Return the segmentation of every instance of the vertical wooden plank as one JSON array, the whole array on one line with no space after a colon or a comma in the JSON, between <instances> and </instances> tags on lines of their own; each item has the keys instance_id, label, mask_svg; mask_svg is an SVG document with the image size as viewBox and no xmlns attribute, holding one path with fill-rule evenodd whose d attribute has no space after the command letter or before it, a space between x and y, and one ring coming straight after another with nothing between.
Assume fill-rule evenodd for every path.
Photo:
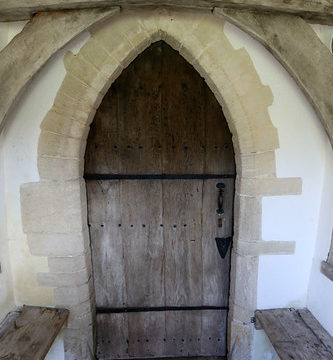
<instances>
[{"instance_id":1,"label":"vertical wooden plank","mask_svg":"<svg viewBox=\"0 0 333 360\"><path fill-rule=\"evenodd\" d=\"M115 83L105 96L100 106L97 111L88 136L85 158L85 173L98 174L118 173L118 165L119 159L118 149L119 145L118 140L118 104L119 86Z\"/></svg>"},{"instance_id":2,"label":"vertical wooden plank","mask_svg":"<svg viewBox=\"0 0 333 360\"><path fill-rule=\"evenodd\" d=\"M227 311L225 310L211 311L213 310L203 310L202 315L201 342L200 340L201 347L200 352L202 356L226 356L227 350L226 332L227 326Z\"/></svg>"},{"instance_id":3,"label":"vertical wooden plank","mask_svg":"<svg viewBox=\"0 0 333 360\"><path fill-rule=\"evenodd\" d=\"M166 313L166 356L176 356L181 357L192 356L196 356L200 355L201 317L201 311L170 311Z\"/></svg>"},{"instance_id":4,"label":"vertical wooden plank","mask_svg":"<svg viewBox=\"0 0 333 360\"><path fill-rule=\"evenodd\" d=\"M160 180L121 181L121 210L124 245L125 278L127 291L127 307L144 306L165 306L164 286L163 241L162 214L162 185ZM164 351L160 344L165 335L165 313L151 312L128 313L129 345L129 356L138 357L162 356Z\"/></svg>"},{"instance_id":5,"label":"vertical wooden plank","mask_svg":"<svg viewBox=\"0 0 333 360\"><path fill-rule=\"evenodd\" d=\"M204 102L205 110L205 121L206 125L205 138L205 159L204 172L207 174L235 174L235 168L232 139L228 126L220 105L217 101L214 95L206 85L204 97L200 100Z\"/></svg>"},{"instance_id":6,"label":"vertical wooden plank","mask_svg":"<svg viewBox=\"0 0 333 360\"><path fill-rule=\"evenodd\" d=\"M166 347L165 312L140 312L136 313L128 313L129 333L129 356L139 358L146 357L164 357L166 352L165 345Z\"/></svg>"},{"instance_id":7,"label":"vertical wooden plank","mask_svg":"<svg viewBox=\"0 0 333 360\"><path fill-rule=\"evenodd\" d=\"M163 240L163 230L160 226L162 219L162 201L161 180L120 180L121 216L122 221L121 225L124 248L125 278L127 291L127 300L126 305L130 307L141 306L163 306L165 302L164 297Z\"/></svg>"},{"instance_id":8,"label":"vertical wooden plank","mask_svg":"<svg viewBox=\"0 0 333 360\"><path fill-rule=\"evenodd\" d=\"M128 323L127 314L121 313L117 313L113 314L97 314L96 318L97 332L97 337L96 341L97 345L97 349L96 350L98 359L106 360L109 359L124 359L129 358L128 343Z\"/></svg>"},{"instance_id":9,"label":"vertical wooden plank","mask_svg":"<svg viewBox=\"0 0 333 360\"><path fill-rule=\"evenodd\" d=\"M190 173L194 174L203 172L204 160L204 137L205 127L204 114L205 108L202 99L204 95L205 85L204 81L189 63L168 46L164 44L163 49L163 74L162 104L161 115L162 119L163 165L163 173L179 174Z\"/></svg>"},{"instance_id":10,"label":"vertical wooden plank","mask_svg":"<svg viewBox=\"0 0 333 360\"><path fill-rule=\"evenodd\" d=\"M126 290L124 278L123 247L123 242L120 224L121 224L120 203L119 180L108 180L102 181L91 180L87 182L88 217L91 245L96 302L96 307L123 307L126 303Z\"/></svg>"},{"instance_id":11,"label":"vertical wooden plank","mask_svg":"<svg viewBox=\"0 0 333 360\"><path fill-rule=\"evenodd\" d=\"M119 171L123 174L136 174L161 173L161 146L160 131L161 83L162 44L154 44L136 59L123 73L119 80L118 87L119 91L118 104L119 152Z\"/></svg>"},{"instance_id":12,"label":"vertical wooden plank","mask_svg":"<svg viewBox=\"0 0 333 360\"><path fill-rule=\"evenodd\" d=\"M229 255L222 261L216 248L215 237L232 236L232 221L233 179L225 180L144 180L105 182L92 182L87 186L97 306L116 307L216 305L225 307L228 301ZM97 112L88 143L86 158L86 172L121 174L175 174L234 173L234 166L231 137L219 104L203 80L179 54L164 43L155 44L138 57L122 74L109 91ZM121 357L144 357L220 355L225 353L226 326L225 311L172 311L168 312L146 312L100 317L101 334L118 332L119 336L108 340L101 335L99 345L104 344L105 359ZM216 213L218 192L216 182L226 182L224 213L220 229Z\"/></svg>"},{"instance_id":13,"label":"vertical wooden plank","mask_svg":"<svg viewBox=\"0 0 333 360\"><path fill-rule=\"evenodd\" d=\"M232 222L234 187L233 179L210 179L204 181L203 189L202 222L202 237L203 287L203 304L215 306L228 306L229 279L230 259L230 247L226 257L223 260L219 255L215 239L217 237L229 237L233 235ZM217 214L219 189L215 186L221 182L225 184L224 192L223 193L224 203L223 205L224 213L221 217Z\"/></svg>"},{"instance_id":14,"label":"vertical wooden plank","mask_svg":"<svg viewBox=\"0 0 333 360\"><path fill-rule=\"evenodd\" d=\"M165 287L166 305L175 306L188 306L197 305L202 303L202 277L201 220L202 194L202 180L163 180L163 223L165 258Z\"/></svg>"},{"instance_id":15,"label":"vertical wooden plank","mask_svg":"<svg viewBox=\"0 0 333 360\"><path fill-rule=\"evenodd\" d=\"M201 217L202 191L202 180L163 180L163 223L165 255L165 288L166 304L170 306L193 306L202 304L202 264L201 241ZM200 337L201 325L201 313L194 311L175 311L166 313L167 354L175 356L187 356L196 354L200 348L198 342L193 340Z\"/></svg>"}]
</instances>

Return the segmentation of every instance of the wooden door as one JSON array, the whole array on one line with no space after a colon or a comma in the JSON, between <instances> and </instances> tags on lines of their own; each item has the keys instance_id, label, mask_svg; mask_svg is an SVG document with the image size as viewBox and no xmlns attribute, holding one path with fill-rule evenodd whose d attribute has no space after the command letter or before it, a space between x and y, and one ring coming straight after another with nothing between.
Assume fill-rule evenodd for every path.
<instances>
[{"instance_id":1,"label":"wooden door","mask_svg":"<svg viewBox=\"0 0 333 360\"><path fill-rule=\"evenodd\" d=\"M179 54L163 42L157 42L142 53L121 75L110 89L96 113L88 139L85 161L85 175L87 186L89 227L90 231L97 312L97 359L209 356L226 356L226 328L229 282L230 252L222 259L217 248L215 239L232 237L232 218L235 169L231 136L220 106L202 78ZM219 190L218 183L224 183L223 214L217 214Z\"/></svg>"}]
</instances>

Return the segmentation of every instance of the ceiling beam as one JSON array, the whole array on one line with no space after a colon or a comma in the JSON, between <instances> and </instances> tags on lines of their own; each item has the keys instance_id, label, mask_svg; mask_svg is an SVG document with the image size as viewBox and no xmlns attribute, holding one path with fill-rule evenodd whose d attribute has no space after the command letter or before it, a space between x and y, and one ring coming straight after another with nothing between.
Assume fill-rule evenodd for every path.
<instances>
[{"instance_id":1,"label":"ceiling beam","mask_svg":"<svg viewBox=\"0 0 333 360\"><path fill-rule=\"evenodd\" d=\"M331 143L333 146L333 108L332 104L333 82L333 66L332 55L326 47L319 39L314 32L309 24L299 17L286 14L267 14L251 11L236 11L232 9L219 9L217 7L214 11L215 15L222 17L246 32L261 43L266 49L270 51L289 73L294 79L309 101L311 103L328 135Z\"/></svg>"},{"instance_id":2,"label":"ceiling beam","mask_svg":"<svg viewBox=\"0 0 333 360\"><path fill-rule=\"evenodd\" d=\"M18 100L26 87L35 75L58 50L62 48L70 41L90 27L106 19L119 12L119 8L109 8L111 9L76 10L60 12L42 13L32 19L24 28L0 53L0 130L1 133L8 119L7 115L12 107Z\"/></svg>"},{"instance_id":3,"label":"ceiling beam","mask_svg":"<svg viewBox=\"0 0 333 360\"><path fill-rule=\"evenodd\" d=\"M320 23L333 25L333 0L290 0L286 1L276 0L0 0L0 21L13 21L29 19L34 14L43 11L55 11L71 9L108 7L119 6L126 8L166 7L191 9L212 10L214 7L253 10L259 10L265 12L278 12L298 15L309 21Z\"/></svg>"}]
</instances>

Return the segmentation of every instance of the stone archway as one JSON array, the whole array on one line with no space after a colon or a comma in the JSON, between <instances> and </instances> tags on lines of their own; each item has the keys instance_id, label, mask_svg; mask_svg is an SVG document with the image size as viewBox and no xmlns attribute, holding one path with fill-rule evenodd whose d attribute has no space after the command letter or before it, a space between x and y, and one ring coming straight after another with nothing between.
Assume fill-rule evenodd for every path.
<instances>
[{"instance_id":1,"label":"stone archway","mask_svg":"<svg viewBox=\"0 0 333 360\"><path fill-rule=\"evenodd\" d=\"M262 85L249 56L244 49L234 50L223 33L223 21L210 14L193 14L163 11L143 13L124 13L94 28L91 32L91 37L76 56L69 52L65 58L67 74L52 106L42 123L38 151L38 167L41 181L23 185L21 191L22 218L31 254L48 257L50 272L37 274L40 286L54 287L54 305L70 308L71 313L65 338L66 359L85 359L92 355L93 343L93 323L94 301L86 207L85 183L82 177L84 152L89 126L104 95L112 83L126 66L152 42L163 40L179 52L205 79L222 107L232 133L237 171L235 202L234 246L232 254L229 325L229 359L250 359L253 326L250 321L256 308L258 264L259 254L275 254L293 252L293 244L286 242L266 242L261 239L261 200L263 196L298 194L301 190L301 181L297 178L276 178L274 152L279 146L277 132L270 119L267 108L273 101L270 88Z\"/></svg>"}]
</instances>

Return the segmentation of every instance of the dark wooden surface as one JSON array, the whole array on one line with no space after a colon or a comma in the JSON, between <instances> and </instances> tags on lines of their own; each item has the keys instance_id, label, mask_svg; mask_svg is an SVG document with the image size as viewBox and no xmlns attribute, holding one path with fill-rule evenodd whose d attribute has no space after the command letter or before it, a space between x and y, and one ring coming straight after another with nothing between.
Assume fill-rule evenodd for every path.
<instances>
[{"instance_id":1,"label":"dark wooden surface","mask_svg":"<svg viewBox=\"0 0 333 360\"><path fill-rule=\"evenodd\" d=\"M260 310L256 311L256 322L264 329L281 360L329 360L333 359L333 339L312 314L308 309L272 309L270 310Z\"/></svg>"},{"instance_id":2,"label":"dark wooden surface","mask_svg":"<svg viewBox=\"0 0 333 360\"><path fill-rule=\"evenodd\" d=\"M67 319L69 314L68 310L28 306L24 306L21 310L11 313L1 326L0 331L0 360L12 360L16 359L25 360L39 360L44 359L56 337Z\"/></svg>"},{"instance_id":3,"label":"dark wooden surface","mask_svg":"<svg viewBox=\"0 0 333 360\"><path fill-rule=\"evenodd\" d=\"M87 180L88 215L90 230L97 308L108 308L178 306L217 306L226 308L228 304L230 253L223 261L218 253L214 237L232 237L232 222L234 178L218 179L203 179ZM231 135L219 104L202 78L178 53L161 41L152 45L127 68L112 86L96 113L88 140L85 162L85 174L179 174L235 174ZM224 356L226 352L226 310L189 310L185 311L155 311L120 314L97 314L97 355L100 359L195 356ZM221 227L218 227L217 203L218 191L215 185L219 182L225 183L224 204L225 213L221 218Z\"/></svg>"},{"instance_id":4,"label":"dark wooden surface","mask_svg":"<svg viewBox=\"0 0 333 360\"><path fill-rule=\"evenodd\" d=\"M219 104L203 79L178 53L163 42L159 42L154 44L137 57L115 82L105 96L96 114L89 133L85 158L85 173L104 174L235 174L232 140L224 115Z\"/></svg>"}]
</instances>

